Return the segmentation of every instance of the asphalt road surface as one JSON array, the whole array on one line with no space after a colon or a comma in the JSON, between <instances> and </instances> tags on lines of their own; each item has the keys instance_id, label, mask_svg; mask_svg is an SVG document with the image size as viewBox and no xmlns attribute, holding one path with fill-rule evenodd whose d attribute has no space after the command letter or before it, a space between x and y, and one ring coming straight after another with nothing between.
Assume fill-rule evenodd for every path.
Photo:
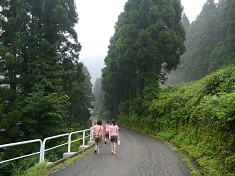
<instances>
[{"instance_id":1,"label":"asphalt road surface","mask_svg":"<svg viewBox=\"0 0 235 176\"><path fill-rule=\"evenodd\" d=\"M57 171L49 176L190 176L189 169L185 165L179 155L175 152L168 146L162 142L156 139L140 133L130 130L121 127L119 131L120 133L120 137L121 145L117 146L117 154L115 155L111 154L111 149L110 144L102 144L101 149L99 154L92 153L74 163L73 165L65 167L64 169Z\"/></svg>"}]
</instances>

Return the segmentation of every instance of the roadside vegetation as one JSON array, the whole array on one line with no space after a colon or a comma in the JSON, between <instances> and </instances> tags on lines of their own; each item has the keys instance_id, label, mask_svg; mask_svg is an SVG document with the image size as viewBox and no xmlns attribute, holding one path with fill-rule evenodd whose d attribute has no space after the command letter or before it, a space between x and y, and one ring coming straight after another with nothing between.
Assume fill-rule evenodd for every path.
<instances>
[{"instance_id":1,"label":"roadside vegetation","mask_svg":"<svg viewBox=\"0 0 235 176\"><path fill-rule=\"evenodd\" d=\"M65 161L58 164L54 166L50 167L47 166L47 162L45 162L42 164L40 164L25 171L21 176L47 176L54 172L72 164L78 160L93 152L95 150L91 149L89 149L77 155L66 160ZM20 176L16 174L15 176Z\"/></svg>"},{"instance_id":2,"label":"roadside vegetation","mask_svg":"<svg viewBox=\"0 0 235 176\"><path fill-rule=\"evenodd\" d=\"M143 117L137 116L133 111L132 116L119 116L119 124L134 129L139 129L143 132L150 135L155 136L176 146L177 146L178 150L186 151L189 157L194 159L197 162L201 169L201 174L208 176L214 175L233 176L235 175L235 156L234 152L235 142L234 134L235 130L235 94L234 90L235 86L235 66L232 65L224 69L219 70L204 78L198 81L192 82L174 87L169 87L161 89L158 96L154 99L149 107L145 109L146 116Z\"/></svg>"}]
</instances>

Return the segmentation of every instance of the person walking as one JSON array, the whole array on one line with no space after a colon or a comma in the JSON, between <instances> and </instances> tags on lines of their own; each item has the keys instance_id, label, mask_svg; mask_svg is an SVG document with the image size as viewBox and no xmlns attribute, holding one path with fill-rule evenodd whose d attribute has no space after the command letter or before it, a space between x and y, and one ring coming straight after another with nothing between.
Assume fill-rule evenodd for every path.
<instances>
[{"instance_id":1,"label":"person walking","mask_svg":"<svg viewBox=\"0 0 235 176\"><path fill-rule=\"evenodd\" d=\"M113 118L112 123L112 125L110 125L109 132L109 137L111 144L111 153L115 155L116 155L116 151L117 141L120 140L119 133L119 127L115 124L115 120Z\"/></svg>"},{"instance_id":2,"label":"person walking","mask_svg":"<svg viewBox=\"0 0 235 176\"><path fill-rule=\"evenodd\" d=\"M105 145L108 141L108 144L110 142L109 139L109 131L110 125L108 120L107 120L105 125L104 126L104 143Z\"/></svg>"},{"instance_id":3,"label":"person walking","mask_svg":"<svg viewBox=\"0 0 235 176\"><path fill-rule=\"evenodd\" d=\"M98 121L97 119L97 123L98 124L94 125L93 131L93 135L95 142L95 151L93 152L98 153L100 152L100 149L103 137L103 127L100 125L102 125L102 121L99 119Z\"/></svg>"}]
</instances>

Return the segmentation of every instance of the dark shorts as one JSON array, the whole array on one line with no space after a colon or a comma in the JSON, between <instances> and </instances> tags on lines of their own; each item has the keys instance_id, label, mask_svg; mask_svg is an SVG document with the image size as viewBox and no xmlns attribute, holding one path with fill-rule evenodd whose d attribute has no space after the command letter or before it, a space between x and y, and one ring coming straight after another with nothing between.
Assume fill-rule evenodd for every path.
<instances>
[{"instance_id":1,"label":"dark shorts","mask_svg":"<svg viewBox=\"0 0 235 176\"><path fill-rule=\"evenodd\" d=\"M105 138L109 138L109 134L105 134L104 138L105 136Z\"/></svg>"},{"instance_id":2,"label":"dark shorts","mask_svg":"<svg viewBox=\"0 0 235 176\"><path fill-rule=\"evenodd\" d=\"M110 141L116 143L117 143L117 136L111 136L111 137Z\"/></svg>"},{"instance_id":3,"label":"dark shorts","mask_svg":"<svg viewBox=\"0 0 235 176\"><path fill-rule=\"evenodd\" d=\"M94 137L95 141L95 144L99 147L101 145L102 141L102 137L100 136L96 137Z\"/></svg>"}]
</instances>

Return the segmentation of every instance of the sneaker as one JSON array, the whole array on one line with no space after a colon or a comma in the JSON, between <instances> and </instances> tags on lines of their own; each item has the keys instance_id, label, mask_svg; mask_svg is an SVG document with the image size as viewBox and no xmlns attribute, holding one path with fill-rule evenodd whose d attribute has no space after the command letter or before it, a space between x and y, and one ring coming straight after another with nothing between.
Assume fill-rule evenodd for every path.
<instances>
[{"instance_id":1,"label":"sneaker","mask_svg":"<svg viewBox=\"0 0 235 176\"><path fill-rule=\"evenodd\" d=\"M106 141L103 143L106 144Z\"/></svg>"},{"instance_id":2,"label":"sneaker","mask_svg":"<svg viewBox=\"0 0 235 176\"><path fill-rule=\"evenodd\" d=\"M95 149L94 153L96 154L97 152Z\"/></svg>"}]
</instances>

